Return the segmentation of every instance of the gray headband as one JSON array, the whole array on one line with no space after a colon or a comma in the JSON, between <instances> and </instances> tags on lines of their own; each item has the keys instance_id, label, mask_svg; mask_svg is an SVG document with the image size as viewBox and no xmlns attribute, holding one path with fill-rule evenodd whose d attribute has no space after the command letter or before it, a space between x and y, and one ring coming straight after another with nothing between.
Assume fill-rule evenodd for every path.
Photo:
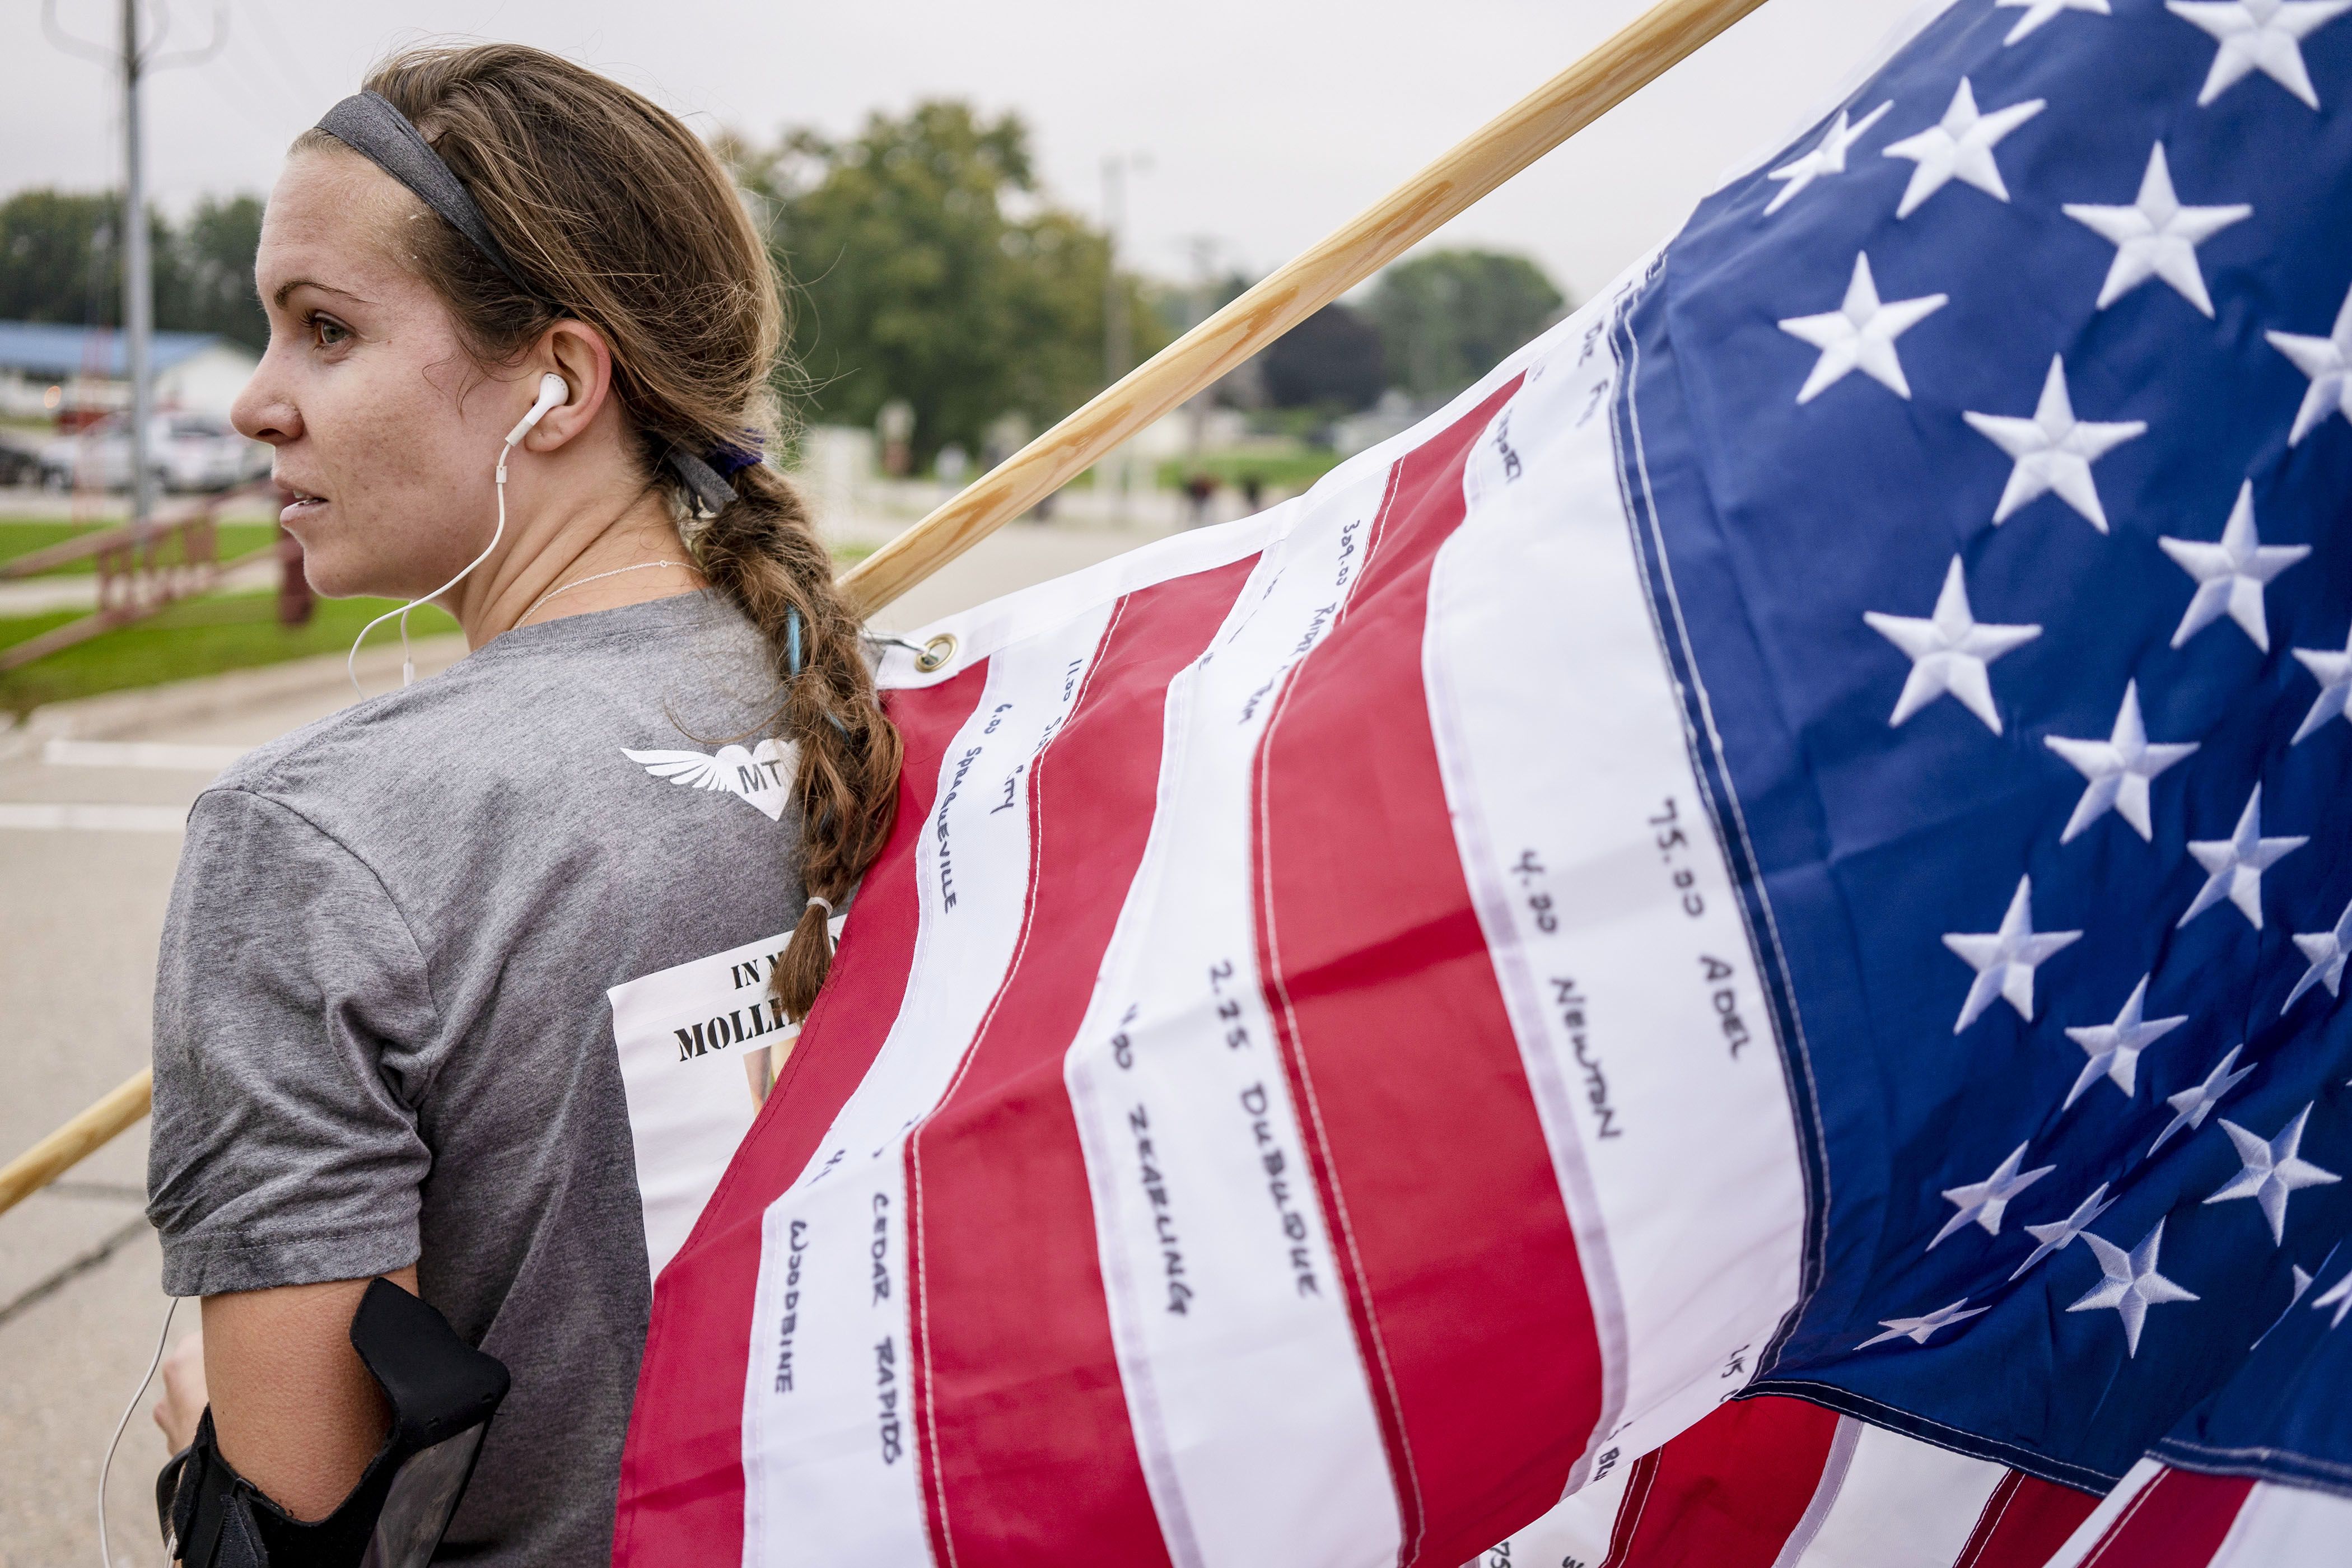
<instances>
[{"instance_id":1,"label":"gray headband","mask_svg":"<svg viewBox=\"0 0 2352 1568\"><path fill-rule=\"evenodd\" d=\"M399 181L460 234L520 289L536 298L544 298L511 265L463 184L401 110L377 93L363 91L336 103L315 127L362 154ZM721 444L701 458L678 447L667 452L666 460L695 497L699 513L713 517L737 499L731 476L761 460L757 434L746 431L752 444L746 449Z\"/></svg>"},{"instance_id":2,"label":"gray headband","mask_svg":"<svg viewBox=\"0 0 2352 1568\"><path fill-rule=\"evenodd\" d=\"M526 293L538 294L507 258L465 186L409 120L387 100L370 90L343 99L325 114L315 128L363 155L408 188L432 210L470 241L479 252Z\"/></svg>"}]
</instances>

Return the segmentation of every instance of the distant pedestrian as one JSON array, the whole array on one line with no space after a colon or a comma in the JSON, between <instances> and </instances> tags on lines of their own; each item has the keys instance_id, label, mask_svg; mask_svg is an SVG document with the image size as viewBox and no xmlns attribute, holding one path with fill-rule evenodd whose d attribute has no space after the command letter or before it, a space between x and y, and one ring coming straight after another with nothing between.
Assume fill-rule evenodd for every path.
<instances>
[{"instance_id":1,"label":"distant pedestrian","mask_svg":"<svg viewBox=\"0 0 2352 1568\"><path fill-rule=\"evenodd\" d=\"M941 447L935 459L934 472L939 483L950 491L962 489L970 469L970 459L964 448L960 444L950 443Z\"/></svg>"},{"instance_id":2,"label":"distant pedestrian","mask_svg":"<svg viewBox=\"0 0 2352 1568\"><path fill-rule=\"evenodd\" d=\"M1183 489L1188 500L1188 526L1198 527L1209 521L1209 507L1218 487L1215 479L1208 473L1195 470L1184 482Z\"/></svg>"}]
</instances>

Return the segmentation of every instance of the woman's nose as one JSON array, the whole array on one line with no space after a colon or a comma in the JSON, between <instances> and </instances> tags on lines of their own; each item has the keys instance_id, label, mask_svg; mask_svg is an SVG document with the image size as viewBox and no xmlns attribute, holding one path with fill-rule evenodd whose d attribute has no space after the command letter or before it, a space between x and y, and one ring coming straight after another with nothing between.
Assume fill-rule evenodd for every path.
<instances>
[{"instance_id":1,"label":"woman's nose","mask_svg":"<svg viewBox=\"0 0 2352 1568\"><path fill-rule=\"evenodd\" d=\"M230 415L232 424L243 436L276 447L298 438L302 428L299 409L275 383L270 358L267 355L234 402Z\"/></svg>"}]
</instances>

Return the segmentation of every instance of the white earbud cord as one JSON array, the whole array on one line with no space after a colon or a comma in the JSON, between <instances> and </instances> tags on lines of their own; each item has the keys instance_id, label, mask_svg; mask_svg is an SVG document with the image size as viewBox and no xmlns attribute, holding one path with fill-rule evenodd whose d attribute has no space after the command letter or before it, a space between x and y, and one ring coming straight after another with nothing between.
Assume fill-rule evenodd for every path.
<instances>
[{"instance_id":1,"label":"white earbud cord","mask_svg":"<svg viewBox=\"0 0 2352 1568\"><path fill-rule=\"evenodd\" d=\"M111 1464L121 1441L138 1405L152 1383L164 1353L179 1299L171 1298L148 1369L126 1406L107 1447L102 1462L98 1491L98 1530L102 1568L114 1568L108 1539L106 1507L108 1485Z\"/></svg>"},{"instance_id":2,"label":"white earbud cord","mask_svg":"<svg viewBox=\"0 0 2352 1568\"><path fill-rule=\"evenodd\" d=\"M512 441L502 447L496 471L497 520L492 540L474 560L441 587L368 623L358 636L347 658L347 673L357 693L366 695L356 676L356 657L367 635L384 621L398 617L403 653L403 688L412 685L415 676L408 628L408 616L414 609L447 593L487 560L500 544L506 520L507 459L512 449Z\"/></svg>"},{"instance_id":3,"label":"white earbud cord","mask_svg":"<svg viewBox=\"0 0 2352 1568\"><path fill-rule=\"evenodd\" d=\"M415 674L408 633L408 616L415 607L441 597L483 563L499 547L506 521L506 486L508 461L510 453L549 411L570 398L570 388L562 376L551 372L541 375L537 396L531 407L504 437L495 473L497 520L492 538L482 552L440 588L369 623L360 633L347 659L347 672L356 691L364 697L356 676L356 657L365 637L375 626L398 616L403 650L403 688L414 683Z\"/></svg>"}]
</instances>

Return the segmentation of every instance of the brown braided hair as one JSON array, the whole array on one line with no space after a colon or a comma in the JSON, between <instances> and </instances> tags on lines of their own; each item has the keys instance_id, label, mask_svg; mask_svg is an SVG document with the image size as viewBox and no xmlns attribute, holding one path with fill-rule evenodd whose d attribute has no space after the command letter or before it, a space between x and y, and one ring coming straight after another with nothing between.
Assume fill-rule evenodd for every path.
<instances>
[{"instance_id":1,"label":"brown braided hair","mask_svg":"<svg viewBox=\"0 0 2352 1568\"><path fill-rule=\"evenodd\" d=\"M801 880L811 898L774 972L774 994L796 1020L812 1006L832 962L824 906L841 904L880 851L892 828L902 744L879 706L856 616L835 586L831 562L794 488L771 466L754 463L732 476L730 502L706 519L665 458L674 449L697 456L773 432L785 325L779 272L719 160L681 121L635 91L553 55L521 45L415 47L380 64L364 84L406 114L464 184L520 279L511 278L419 201L393 241L397 258L428 282L452 311L470 352L485 366L515 362L553 321L568 316L597 327L614 354L614 390L635 434L646 485L666 485L700 571L766 638L780 692L772 723L798 748L793 795L801 830ZM315 130L295 142L296 151L341 144Z\"/></svg>"}]
</instances>

